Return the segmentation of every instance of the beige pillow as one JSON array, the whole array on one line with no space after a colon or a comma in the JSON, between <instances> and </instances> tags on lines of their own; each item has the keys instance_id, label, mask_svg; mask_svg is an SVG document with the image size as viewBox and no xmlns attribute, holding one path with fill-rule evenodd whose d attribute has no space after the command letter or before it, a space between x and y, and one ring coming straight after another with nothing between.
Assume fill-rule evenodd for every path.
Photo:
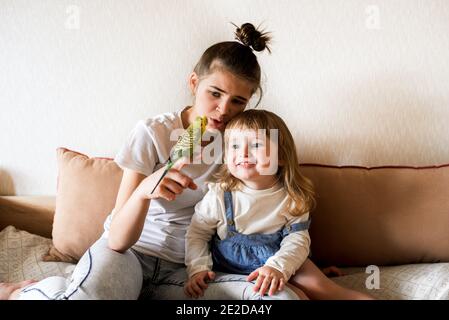
<instances>
[{"instance_id":1,"label":"beige pillow","mask_svg":"<svg viewBox=\"0 0 449 320\"><path fill-rule=\"evenodd\" d=\"M76 262L83 254L102 234L104 221L114 206L123 172L112 159L104 158L90 158L86 155L63 148L57 148L58 180L55 213L52 232L53 245L44 261L57 261Z\"/></svg>"},{"instance_id":2,"label":"beige pillow","mask_svg":"<svg viewBox=\"0 0 449 320\"><path fill-rule=\"evenodd\" d=\"M310 228L312 249L312 260L320 265L365 266L369 264L384 265L449 261L449 166L412 168L413 167L380 167L376 168L324 166L316 165L301 165L301 172L314 183L317 194L317 208L312 214L312 223Z\"/></svg>"}]
</instances>

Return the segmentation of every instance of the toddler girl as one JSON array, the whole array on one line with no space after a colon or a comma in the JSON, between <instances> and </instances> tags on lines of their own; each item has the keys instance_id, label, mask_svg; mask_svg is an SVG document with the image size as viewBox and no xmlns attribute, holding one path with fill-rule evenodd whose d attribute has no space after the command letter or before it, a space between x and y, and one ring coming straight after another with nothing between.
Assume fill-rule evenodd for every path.
<instances>
[{"instance_id":1,"label":"toddler girl","mask_svg":"<svg viewBox=\"0 0 449 320\"><path fill-rule=\"evenodd\" d=\"M301 266L309 255L310 240L308 229L310 223L309 212L314 204L313 192L311 182L301 175L293 138L283 120L272 112L261 110L248 110L230 121L225 132L225 163L220 170L215 183L210 183L208 192L200 203L196 205L194 214L186 236L186 262L189 279L185 286L185 293L190 296L197 297L202 295L207 286L207 280L211 280L216 276L212 270L230 273L248 274L247 281L256 280L255 288L262 296L267 292L271 295L283 289L291 277ZM304 295L297 287L297 294Z\"/></svg>"}]
</instances>

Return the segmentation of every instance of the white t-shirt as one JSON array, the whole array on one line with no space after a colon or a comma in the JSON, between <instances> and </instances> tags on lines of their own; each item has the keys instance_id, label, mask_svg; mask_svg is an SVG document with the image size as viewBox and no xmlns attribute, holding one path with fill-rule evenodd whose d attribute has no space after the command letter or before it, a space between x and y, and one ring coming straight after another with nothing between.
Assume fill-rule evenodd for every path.
<instances>
[{"instance_id":1,"label":"white t-shirt","mask_svg":"<svg viewBox=\"0 0 449 320\"><path fill-rule=\"evenodd\" d=\"M180 171L192 178L198 187L197 191L186 188L173 202L162 199L151 200L144 227L140 238L133 248L142 253L178 263L184 263L185 251L185 234L194 211L194 207L203 197L207 191L206 181L210 181L222 160L222 153L217 153L215 159L216 163L210 164L188 164ZM180 110L176 112L165 113L146 120L139 121L130 134L126 143L113 160L122 168L134 170L147 176L165 165L171 149L176 143L178 135L171 137L172 133L183 129ZM107 238L113 212L108 217L104 225L105 231L103 236Z\"/></svg>"},{"instance_id":2,"label":"white t-shirt","mask_svg":"<svg viewBox=\"0 0 449 320\"><path fill-rule=\"evenodd\" d=\"M309 217L309 212L299 216L292 216L287 209L288 195L282 185L278 184L268 189L257 190L244 186L239 190L232 192L235 228L238 232L246 235L259 233L266 234L273 233L293 224L307 221ZM215 232L222 241L227 235L227 221L224 198L224 192L217 183L209 183L209 190L201 202L196 205L194 214L186 236L186 259L187 271L190 277L198 272L212 269L213 263L208 244ZM280 249L277 253L268 259L265 264L282 272L286 281L291 277L307 258L310 250L310 238L308 230L304 230L290 233L283 238Z\"/></svg>"}]
</instances>

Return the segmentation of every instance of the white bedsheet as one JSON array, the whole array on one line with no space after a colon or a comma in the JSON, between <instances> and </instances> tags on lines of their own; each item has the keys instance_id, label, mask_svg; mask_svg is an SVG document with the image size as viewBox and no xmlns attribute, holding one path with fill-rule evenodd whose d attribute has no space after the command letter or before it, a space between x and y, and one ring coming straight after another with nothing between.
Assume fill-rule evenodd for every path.
<instances>
[{"instance_id":1,"label":"white bedsheet","mask_svg":"<svg viewBox=\"0 0 449 320\"><path fill-rule=\"evenodd\" d=\"M12 226L9 226L0 231L0 282L16 282L28 279L40 280L50 276L58 276L69 277L74 268L74 264L59 262L46 262L42 261L42 257L48 250L51 244L51 240L40 236L29 233L25 231L19 230Z\"/></svg>"},{"instance_id":2,"label":"white bedsheet","mask_svg":"<svg viewBox=\"0 0 449 320\"><path fill-rule=\"evenodd\" d=\"M348 275L332 278L334 281L343 286L371 294L375 298L387 300L449 300L449 263L431 263L429 264L412 264L393 266L384 266L379 268L379 289L367 289L366 282L370 285L374 284L372 276L372 271L366 273L365 269L358 269L354 268L342 269Z\"/></svg>"}]
</instances>

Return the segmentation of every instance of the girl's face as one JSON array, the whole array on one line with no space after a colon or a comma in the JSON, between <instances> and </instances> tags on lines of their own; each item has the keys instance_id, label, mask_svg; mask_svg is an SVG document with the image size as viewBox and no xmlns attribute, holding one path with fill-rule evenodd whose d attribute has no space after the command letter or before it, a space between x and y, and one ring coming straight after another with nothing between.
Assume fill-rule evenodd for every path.
<instances>
[{"instance_id":1,"label":"girl's face","mask_svg":"<svg viewBox=\"0 0 449 320\"><path fill-rule=\"evenodd\" d=\"M192 73L189 79L189 84L191 89L195 96L195 103L189 114L189 119L195 119L196 116L206 116L208 121L207 128L224 131L227 122L240 113L243 112L247 104L253 93L254 87L250 82L242 79L223 69L217 69L210 74L200 79L196 73Z\"/></svg>"},{"instance_id":2,"label":"girl's face","mask_svg":"<svg viewBox=\"0 0 449 320\"><path fill-rule=\"evenodd\" d=\"M277 169L277 152L270 153L270 141L263 132L259 134L256 130L242 129L230 129L229 136L226 148L226 161L228 169L233 176L241 180L247 186L254 189L265 189L271 187L278 180L276 175Z\"/></svg>"}]
</instances>

